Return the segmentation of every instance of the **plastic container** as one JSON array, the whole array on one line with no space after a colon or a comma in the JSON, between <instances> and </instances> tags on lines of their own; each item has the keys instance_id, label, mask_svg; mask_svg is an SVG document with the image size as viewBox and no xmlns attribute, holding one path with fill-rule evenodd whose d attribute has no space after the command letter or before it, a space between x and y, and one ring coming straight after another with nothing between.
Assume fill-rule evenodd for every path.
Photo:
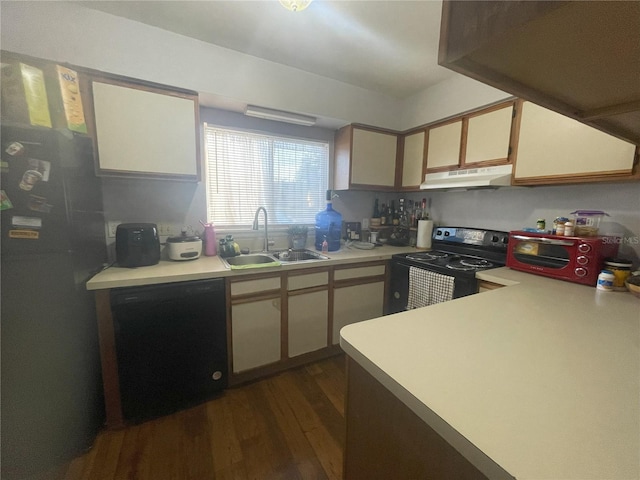
<instances>
[{"instance_id":1,"label":"plastic container","mask_svg":"<svg viewBox=\"0 0 640 480\"><path fill-rule=\"evenodd\" d=\"M626 291L625 282L631 273L632 263L630 260L615 258L617 259L607 260L604 263L605 268L613 273L614 277L613 286L613 290L620 291Z\"/></svg>"},{"instance_id":2,"label":"plastic container","mask_svg":"<svg viewBox=\"0 0 640 480\"><path fill-rule=\"evenodd\" d=\"M598 277L597 284L597 290L612 291L613 289L613 285L615 277L611 271L607 270L602 270Z\"/></svg>"},{"instance_id":3,"label":"plastic container","mask_svg":"<svg viewBox=\"0 0 640 480\"><path fill-rule=\"evenodd\" d=\"M204 254L207 256L213 256L217 255L217 246L214 225L210 223L203 224L204 228Z\"/></svg>"},{"instance_id":4,"label":"plastic container","mask_svg":"<svg viewBox=\"0 0 640 480\"><path fill-rule=\"evenodd\" d=\"M574 235L577 236L589 237L598 235L599 227L601 219L605 216L609 216L608 214L602 211L590 210L577 210L571 213L575 227L574 231Z\"/></svg>"},{"instance_id":5,"label":"plastic container","mask_svg":"<svg viewBox=\"0 0 640 480\"><path fill-rule=\"evenodd\" d=\"M316 214L315 223L315 240L314 245L316 250L322 251L323 247L323 243L326 239L328 246L328 251L337 251L340 247L340 241L342 229L342 215L333 209L332 204L332 193L328 189L326 200L326 209Z\"/></svg>"}]
</instances>

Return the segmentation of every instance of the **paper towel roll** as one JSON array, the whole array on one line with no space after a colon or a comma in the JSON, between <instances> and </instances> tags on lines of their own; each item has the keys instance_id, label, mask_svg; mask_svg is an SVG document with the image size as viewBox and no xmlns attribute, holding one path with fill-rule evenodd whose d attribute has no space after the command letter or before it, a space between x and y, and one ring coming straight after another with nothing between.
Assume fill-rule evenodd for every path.
<instances>
[{"instance_id":1,"label":"paper towel roll","mask_svg":"<svg viewBox=\"0 0 640 480\"><path fill-rule=\"evenodd\" d=\"M431 247L433 224L433 220L419 220L418 224L417 239L416 247L423 249L430 249Z\"/></svg>"}]
</instances>

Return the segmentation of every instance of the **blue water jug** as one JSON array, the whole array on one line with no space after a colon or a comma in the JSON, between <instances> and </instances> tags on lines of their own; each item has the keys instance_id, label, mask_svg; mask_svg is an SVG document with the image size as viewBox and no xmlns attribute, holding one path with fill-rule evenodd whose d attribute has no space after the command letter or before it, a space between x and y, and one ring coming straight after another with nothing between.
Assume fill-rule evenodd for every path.
<instances>
[{"instance_id":1,"label":"blue water jug","mask_svg":"<svg viewBox=\"0 0 640 480\"><path fill-rule=\"evenodd\" d=\"M340 247L340 241L342 229L342 215L333 209L332 204L332 192L328 189L326 200L326 209L316 214L315 221L315 250L322 251L322 242L326 239L328 246L328 251L337 251Z\"/></svg>"}]
</instances>

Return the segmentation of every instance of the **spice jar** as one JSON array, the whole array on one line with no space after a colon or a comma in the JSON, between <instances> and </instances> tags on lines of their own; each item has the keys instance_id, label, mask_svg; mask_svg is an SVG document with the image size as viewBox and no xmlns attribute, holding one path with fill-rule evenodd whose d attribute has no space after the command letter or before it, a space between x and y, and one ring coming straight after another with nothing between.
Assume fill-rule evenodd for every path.
<instances>
[{"instance_id":1,"label":"spice jar","mask_svg":"<svg viewBox=\"0 0 640 480\"><path fill-rule=\"evenodd\" d=\"M545 219L539 218L536 223L536 228L540 230L544 230L546 225L546 223Z\"/></svg>"},{"instance_id":2,"label":"spice jar","mask_svg":"<svg viewBox=\"0 0 640 480\"><path fill-rule=\"evenodd\" d=\"M567 236L573 236L574 234L574 223L570 221L569 221L564 224L564 235Z\"/></svg>"},{"instance_id":3,"label":"spice jar","mask_svg":"<svg viewBox=\"0 0 640 480\"><path fill-rule=\"evenodd\" d=\"M625 283L626 279L630 276L632 266L632 262L630 260L622 259L612 259L610 260L606 260L604 264L607 270L611 271L614 276L613 285L613 290L620 291L626 291Z\"/></svg>"}]
</instances>

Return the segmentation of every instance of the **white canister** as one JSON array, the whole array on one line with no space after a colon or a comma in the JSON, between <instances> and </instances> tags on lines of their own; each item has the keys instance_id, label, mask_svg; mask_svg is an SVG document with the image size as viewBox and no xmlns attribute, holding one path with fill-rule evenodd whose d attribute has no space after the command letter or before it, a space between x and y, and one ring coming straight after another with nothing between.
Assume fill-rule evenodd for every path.
<instances>
[{"instance_id":1,"label":"white canister","mask_svg":"<svg viewBox=\"0 0 640 480\"><path fill-rule=\"evenodd\" d=\"M433 220L419 220L418 225L416 247L420 249L430 249L431 247L432 236L433 228Z\"/></svg>"},{"instance_id":2,"label":"white canister","mask_svg":"<svg viewBox=\"0 0 640 480\"><path fill-rule=\"evenodd\" d=\"M602 270L598 277L597 284L597 289L607 291L612 291L615 277L612 271L606 270Z\"/></svg>"}]
</instances>

